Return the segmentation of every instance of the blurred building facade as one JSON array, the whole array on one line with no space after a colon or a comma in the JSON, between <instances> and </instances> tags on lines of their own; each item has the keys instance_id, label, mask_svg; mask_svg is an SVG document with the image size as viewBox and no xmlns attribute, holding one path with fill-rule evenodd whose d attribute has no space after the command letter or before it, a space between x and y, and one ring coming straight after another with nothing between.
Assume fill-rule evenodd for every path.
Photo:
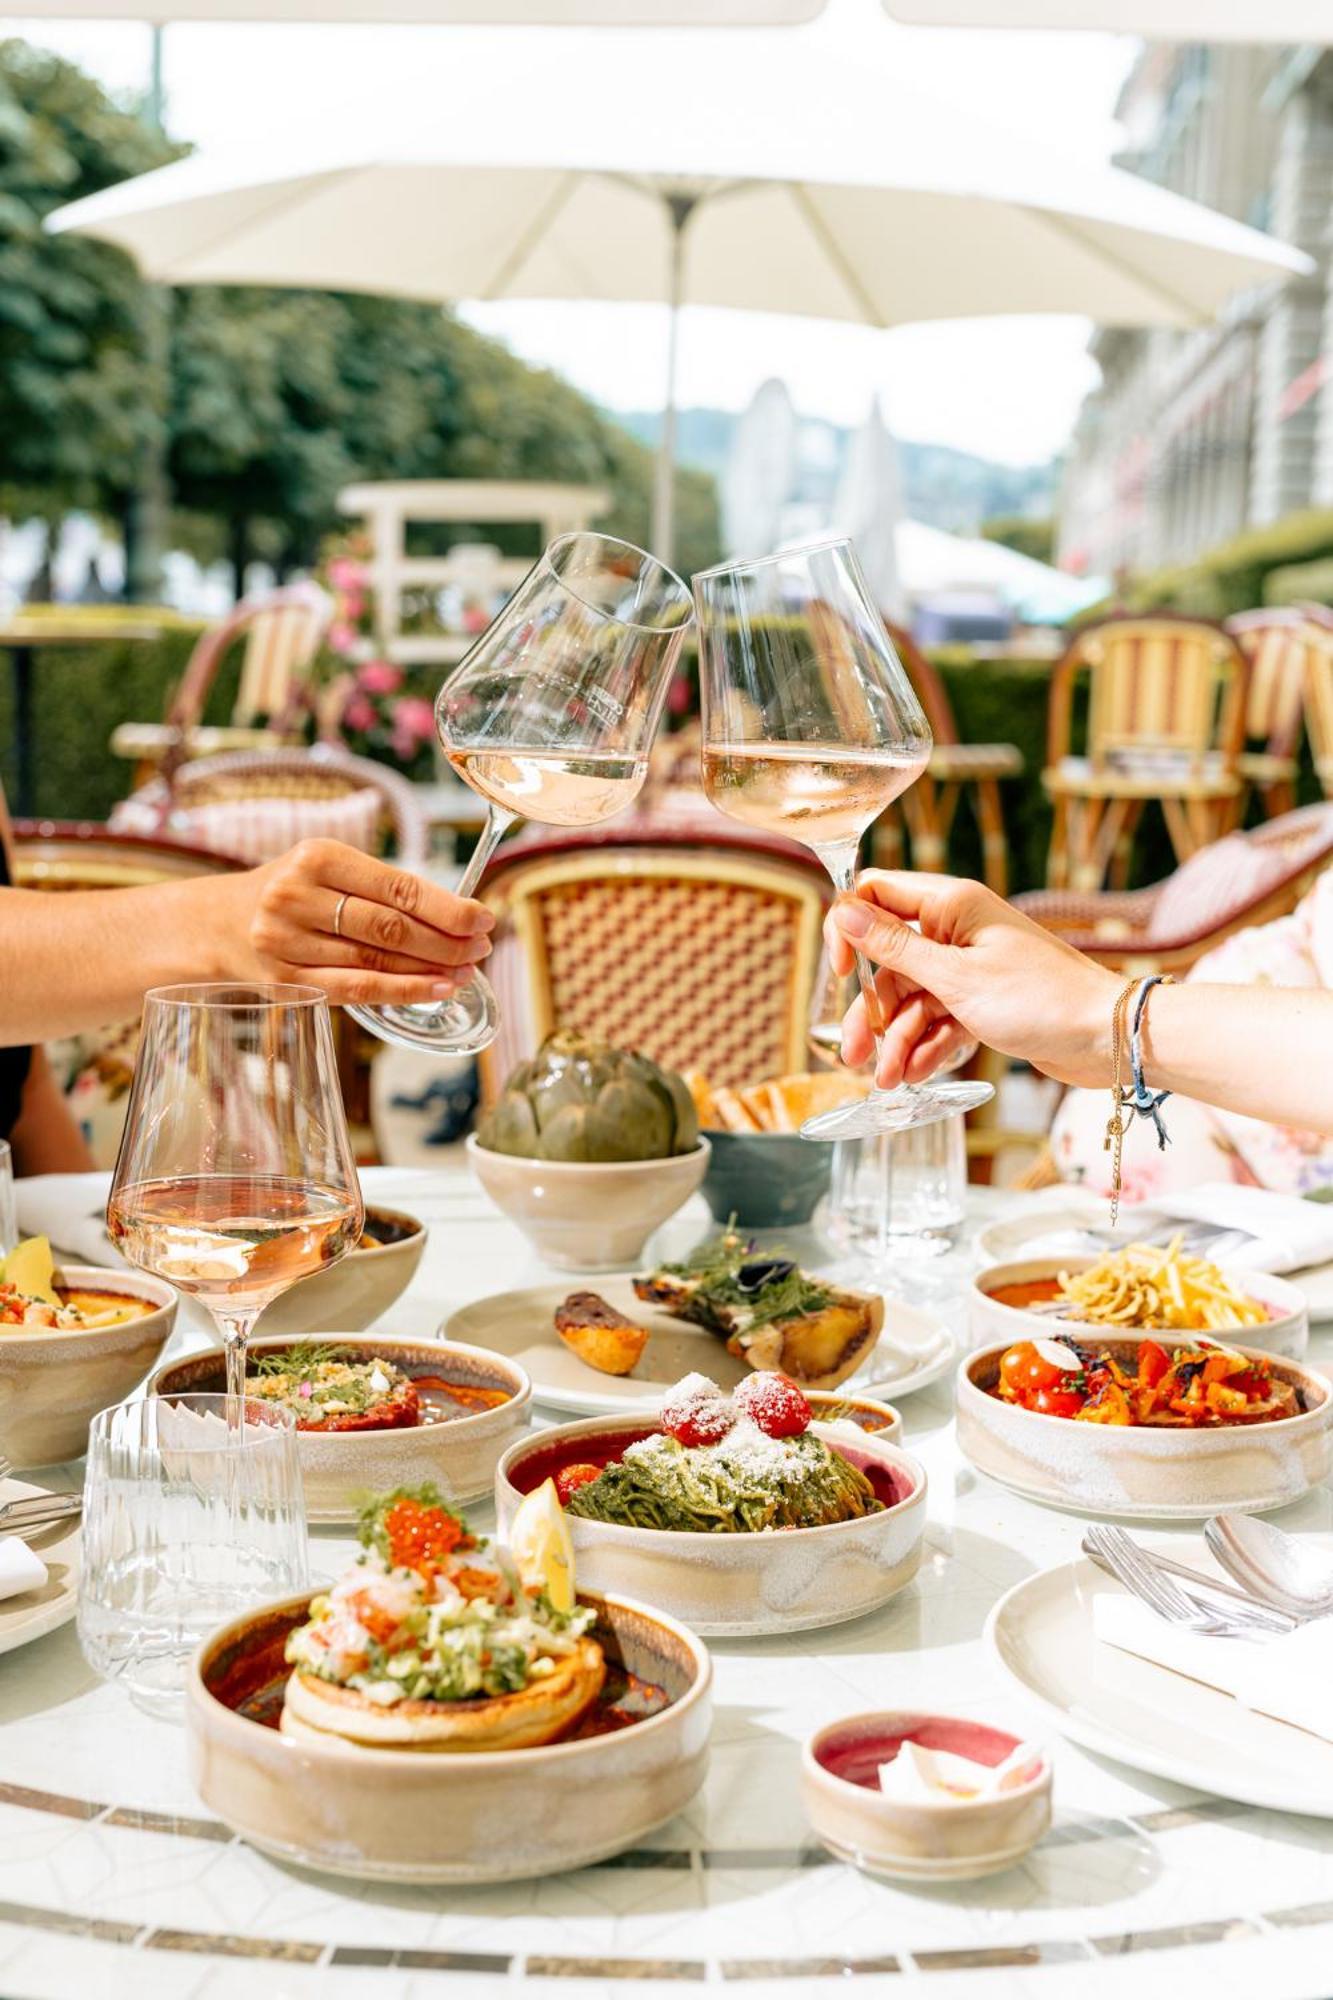
<instances>
[{"instance_id":1,"label":"blurred building facade","mask_svg":"<svg viewBox=\"0 0 1333 2000\"><path fill-rule=\"evenodd\" d=\"M1313 276L1238 298L1216 324L1190 333L1100 329L1091 345L1104 379L1083 405L1067 458L1060 503L1059 560L1067 567L1111 575L1186 562L1245 526L1269 523L1300 507L1333 505L1333 55L1324 48L1146 44L1127 80L1117 109L1128 139L1118 164L1302 247L1317 261Z\"/></svg>"}]
</instances>

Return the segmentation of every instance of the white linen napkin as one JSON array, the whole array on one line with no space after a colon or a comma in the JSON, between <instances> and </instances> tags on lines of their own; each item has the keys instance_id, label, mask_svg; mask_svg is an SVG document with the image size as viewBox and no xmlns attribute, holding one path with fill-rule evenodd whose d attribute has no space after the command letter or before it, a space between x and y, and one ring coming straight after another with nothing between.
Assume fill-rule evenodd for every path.
<instances>
[{"instance_id":1,"label":"white linen napkin","mask_svg":"<svg viewBox=\"0 0 1333 2000\"><path fill-rule=\"evenodd\" d=\"M20 1179L15 1183L16 1209L20 1238L45 1235L57 1251L65 1253L67 1261L103 1267L120 1267L125 1261L111 1243L105 1232L105 1205L110 1187L110 1173L98 1174L53 1174Z\"/></svg>"},{"instance_id":2,"label":"white linen napkin","mask_svg":"<svg viewBox=\"0 0 1333 2000\"><path fill-rule=\"evenodd\" d=\"M1294 1196L1227 1183L1205 1183L1189 1190L1153 1196L1153 1207L1170 1219L1215 1224L1244 1232L1249 1239L1218 1245L1215 1255L1218 1262L1239 1268L1278 1274L1293 1272L1333 1260L1333 1204L1310 1202Z\"/></svg>"},{"instance_id":3,"label":"white linen napkin","mask_svg":"<svg viewBox=\"0 0 1333 2000\"><path fill-rule=\"evenodd\" d=\"M1136 1598L1118 1593L1102 1593L1093 1598L1093 1625L1096 1639L1231 1695L1245 1707L1333 1742L1333 1708L1328 1697L1333 1674L1333 1618L1313 1620L1291 1632L1255 1640L1238 1640L1198 1634L1164 1620Z\"/></svg>"},{"instance_id":4,"label":"white linen napkin","mask_svg":"<svg viewBox=\"0 0 1333 2000\"><path fill-rule=\"evenodd\" d=\"M43 1560L17 1536L0 1537L0 1601L41 1587L46 1583L48 1572Z\"/></svg>"}]
</instances>

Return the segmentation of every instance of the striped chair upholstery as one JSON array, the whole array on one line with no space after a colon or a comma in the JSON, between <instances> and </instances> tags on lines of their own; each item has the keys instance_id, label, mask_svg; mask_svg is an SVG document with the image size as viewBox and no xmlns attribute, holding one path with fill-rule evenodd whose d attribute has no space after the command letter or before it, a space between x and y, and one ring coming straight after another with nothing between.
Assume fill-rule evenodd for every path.
<instances>
[{"instance_id":1,"label":"striped chair upholstery","mask_svg":"<svg viewBox=\"0 0 1333 2000\"><path fill-rule=\"evenodd\" d=\"M1237 761L1241 783L1232 823L1242 824L1250 793L1258 791L1270 818L1294 809L1299 745L1302 732L1307 664L1306 619L1301 610L1273 608L1240 614L1227 621L1227 629L1246 653L1250 665L1245 726L1246 747Z\"/></svg>"},{"instance_id":2,"label":"striped chair upholstery","mask_svg":"<svg viewBox=\"0 0 1333 2000\"><path fill-rule=\"evenodd\" d=\"M735 1085L807 1067L805 1040L823 916L831 892L826 874L811 858L780 856L744 841L703 843L646 832L641 841L597 842L546 840L505 850L487 878L483 893L499 917L488 967L504 1010L500 1037L481 1057L483 1096L493 1096L510 1070L556 1027L573 1029L639 1051L675 1069L703 1068L716 1082Z\"/></svg>"},{"instance_id":3,"label":"striped chair upholstery","mask_svg":"<svg viewBox=\"0 0 1333 2000\"><path fill-rule=\"evenodd\" d=\"M142 776L163 764L169 769L190 758L294 741L302 692L332 616L333 602L314 584L302 583L246 601L199 639L161 724L122 724L113 734L110 746L116 755L134 760ZM239 685L230 725L206 728L200 719L217 673L237 642L245 643Z\"/></svg>"},{"instance_id":4,"label":"striped chair upholstery","mask_svg":"<svg viewBox=\"0 0 1333 2000\"><path fill-rule=\"evenodd\" d=\"M1154 613L1105 619L1081 629L1053 671L1048 712L1048 755L1043 781L1055 807L1047 876L1050 886L1097 890L1110 872L1120 887L1127 877L1132 838L1147 803L1159 801L1177 856L1182 861L1218 834L1234 814L1241 783L1237 765L1244 739L1249 668L1244 651L1223 627L1201 620ZM1087 739L1084 754L1072 754L1074 687L1084 677L1088 685Z\"/></svg>"},{"instance_id":5,"label":"striped chair upholstery","mask_svg":"<svg viewBox=\"0 0 1333 2000\"><path fill-rule=\"evenodd\" d=\"M1333 612L1323 607L1303 606L1301 635L1304 651L1304 676L1303 685L1305 720L1316 772L1326 797L1333 798Z\"/></svg>"}]
</instances>

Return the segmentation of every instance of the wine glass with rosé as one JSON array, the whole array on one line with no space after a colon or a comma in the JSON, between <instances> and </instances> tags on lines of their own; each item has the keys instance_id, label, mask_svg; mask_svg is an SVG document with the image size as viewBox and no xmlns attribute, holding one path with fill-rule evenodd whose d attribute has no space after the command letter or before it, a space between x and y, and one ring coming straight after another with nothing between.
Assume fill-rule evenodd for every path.
<instances>
[{"instance_id":1,"label":"wine glass with ros\u00e9","mask_svg":"<svg viewBox=\"0 0 1333 2000\"><path fill-rule=\"evenodd\" d=\"M787 836L814 850L842 895L853 890L862 838L878 816L922 774L933 745L928 723L866 586L850 541L834 538L797 547L762 560L724 564L694 576L703 728L703 784L708 797L723 812L760 831ZM930 1123L975 1107L994 1095L990 1085L967 1081L938 1081L880 1091L807 1120L801 1133L812 1139L853 1138ZM857 975L877 1042L885 1024L871 965L857 954Z\"/></svg>"},{"instance_id":2,"label":"wine glass with ros\u00e9","mask_svg":"<svg viewBox=\"0 0 1333 2000\"><path fill-rule=\"evenodd\" d=\"M502 610L442 686L435 707L437 731L450 765L489 806L486 824L457 891L472 896L503 834L520 818L557 827L590 827L628 808L643 785L663 703L693 614L690 590L671 570L629 542L580 531L553 540ZM492 986L476 971L455 995L427 1005L348 1008L358 1021L384 1039L442 1055L474 1053L490 1044L498 1030L498 1009Z\"/></svg>"},{"instance_id":3,"label":"wine glass with ros\u00e9","mask_svg":"<svg viewBox=\"0 0 1333 2000\"><path fill-rule=\"evenodd\" d=\"M226 1355L227 1407L233 1429L241 1423L247 1341L260 1312L280 1294L355 1248L363 1228L363 1203L343 1107L325 995L313 986L201 984L156 989L147 993L133 1087L107 1208L108 1234L128 1259L200 1301L219 1328Z\"/></svg>"}]
</instances>

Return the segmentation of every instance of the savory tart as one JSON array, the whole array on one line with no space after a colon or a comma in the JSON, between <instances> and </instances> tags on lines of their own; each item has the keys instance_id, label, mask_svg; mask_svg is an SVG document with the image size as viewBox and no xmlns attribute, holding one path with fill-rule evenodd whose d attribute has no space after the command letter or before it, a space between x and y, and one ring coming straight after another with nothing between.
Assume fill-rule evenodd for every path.
<instances>
[{"instance_id":1,"label":"savory tart","mask_svg":"<svg viewBox=\"0 0 1333 2000\"><path fill-rule=\"evenodd\" d=\"M297 1346L283 1352L263 1355L246 1375L246 1393L251 1398L292 1411L298 1431L328 1434L416 1427L421 1421L421 1401L415 1382L389 1361L378 1358L357 1361L340 1359L330 1350Z\"/></svg>"},{"instance_id":2,"label":"savory tart","mask_svg":"<svg viewBox=\"0 0 1333 2000\"><path fill-rule=\"evenodd\" d=\"M554 1311L554 1324L558 1337L586 1364L599 1372L615 1376L625 1376L631 1373L641 1356L649 1338L648 1330L621 1313L594 1292L582 1291L571 1294Z\"/></svg>"},{"instance_id":3,"label":"savory tart","mask_svg":"<svg viewBox=\"0 0 1333 2000\"><path fill-rule=\"evenodd\" d=\"M885 1504L862 1468L810 1432L811 1411L798 1385L779 1373L763 1372L746 1377L729 1397L703 1375L689 1375L666 1393L657 1431L626 1445L619 1455L602 1465L571 1464L556 1475L556 1491L569 1514L579 1518L646 1529L728 1534L823 1526L880 1512Z\"/></svg>"},{"instance_id":4,"label":"savory tart","mask_svg":"<svg viewBox=\"0 0 1333 2000\"><path fill-rule=\"evenodd\" d=\"M1295 1389L1261 1359L1202 1338L1185 1347L1169 1350L1151 1338L1122 1353L1061 1338L1018 1342L1003 1353L993 1395L1038 1414L1109 1425L1199 1429L1252 1425L1298 1415L1302 1406Z\"/></svg>"},{"instance_id":5,"label":"savory tart","mask_svg":"<svg viewBox=\"0 0 1333 2000\"><path fill-rule=\"evenodd\" d=\"M594 1613L576 1604L567 1575L569 1609L559 1610L546 1589L534 1593L516 1574L481 1560L484 1547L430 1485L396 1492L372 1503L361 1516L359 1559L331 1590L312 1599L307 1622L292 1630L285 1655L293 1670L286 1686L280 1729L290 1736L339 1739L353 1745L459 1753L516 1749L549 1743L573 1726L601 1692L606 1669L602 1649L587 1633Z\"/></svg>"},{"instance_id":6,"label":"savory tart","mask_svg":"<svg viewBox=\"0 0 1333 2000\"><path fill-rule=\"evenodd\" d=\"M804 1273L792 1259L761 1253L740 1232L731 1226L680 1263L667 1264L633 1282L636 1296L724 1338L729 1352L755 1369L778 1371L809 1388L832 1389L857 1370L877 1341L885 1318L881 1297L839 1289Z\"/></svg>"}]
</instances>

